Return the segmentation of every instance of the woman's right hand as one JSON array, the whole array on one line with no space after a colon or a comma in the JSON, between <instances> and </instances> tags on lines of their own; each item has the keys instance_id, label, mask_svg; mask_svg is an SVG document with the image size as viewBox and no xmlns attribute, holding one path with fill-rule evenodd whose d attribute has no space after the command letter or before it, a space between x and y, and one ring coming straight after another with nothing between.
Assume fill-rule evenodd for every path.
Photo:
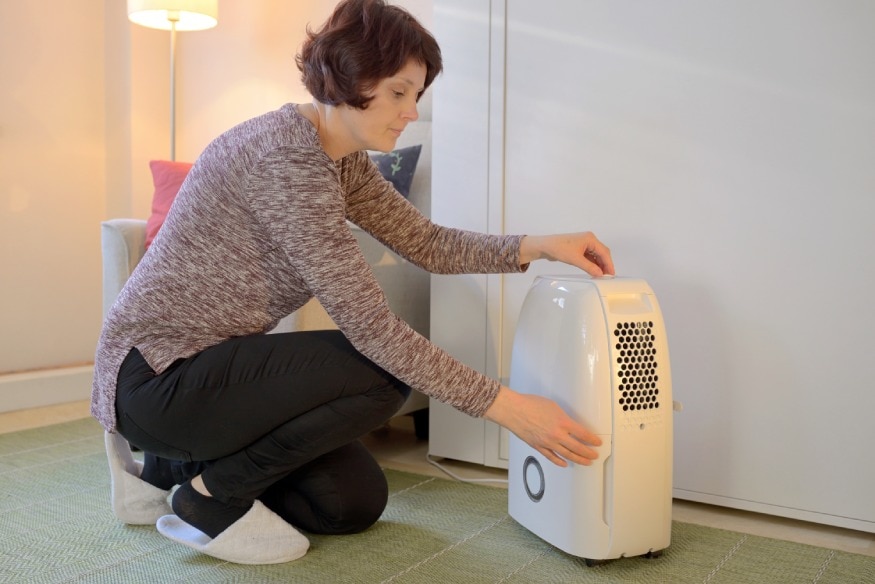
<instances>
[{"instance_id":1,"label":"woman's right hand","mask_svg":"<svg viewBox=\"0 0 875 584\"><path fill-rule=\"evenodd\" d=\"M589 466L598 456L597 452L589 446L600 446L602 442L600 438L575 421L555 402L545 397L515 392L509 388L503 386L489 409L485 412L484 417L506 428L558 466L566 467L568 461Z\"/></svg>"}]
</instances>

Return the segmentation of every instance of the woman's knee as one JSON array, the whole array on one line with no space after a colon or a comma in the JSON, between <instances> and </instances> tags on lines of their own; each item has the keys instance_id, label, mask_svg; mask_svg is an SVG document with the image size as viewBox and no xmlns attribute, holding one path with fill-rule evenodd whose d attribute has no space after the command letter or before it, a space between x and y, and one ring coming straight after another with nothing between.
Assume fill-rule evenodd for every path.
<instances>
[{"instance_id":1,"label":"woman's knee","mask_svg":"<svg viewBox=\"0 0 875 584\"><path fill-rule=\"evenodd\" d=\"M365 530L377 522L385 509L388 499L388 487L384 477L368 476L365 481L348 479L341 483L326 476L310 477L302 481L284 480L270 488L260 498L264 504L292 525L311 533L327 535L340 535L357 533Z\"/></svg>"},{"instance_id":2,"label":"woman's knee","mask_svg":"<svg viewBox=\"0 0 875 584\"><path fill-rule=\"evenodd\" d=\"M366 484L350 485L351 489L341 498L342 504L337 508L327 508L322 510L323 526L326 534L349 534L356 533L366 530L377 522L385 510L388 500L388 487L384 476L380 475L378 479L371 479Z\"/></svg>"},{"instance_id":3,"label":"woman's knee","mask_svg":"<svg viewBox=\"0 0 875 584\"><path fill-rule=\"evenodd\" d=\"M291 524L313 533L326 534L348 534L360 532L370 527L379 519L386 507L388 499L388 485L383 471L365 447L358 441L354 441L307 464L272 486L261 498L264 503Z\"/></svg>"}]
</instances>

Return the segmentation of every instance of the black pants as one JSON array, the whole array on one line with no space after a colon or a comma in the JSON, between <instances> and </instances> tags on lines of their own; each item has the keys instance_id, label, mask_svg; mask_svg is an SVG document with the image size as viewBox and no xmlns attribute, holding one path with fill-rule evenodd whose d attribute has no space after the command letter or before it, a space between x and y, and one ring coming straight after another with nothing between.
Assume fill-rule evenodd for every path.
<instances>
[{"instance_id":1,"label":"black pants","mask_svg":"<svg viewBox=\"0 0 875 584\"><path fill-rule=\"evenodd\" d=\"M362 529L375 522L386 505L387 491L385 478L377 463L356 439L384 423L400 408L410 391L408 387L357 352L339 331L314 331L233 338L176 363L157 376L135 348L130 352L119 372L116 406L119 432L131 443L145 451L176 462L173 474L181 481L200 473L207 488L218 501L245 506L258 497L296 527L317 533L346 533Z\"/></svg>"}]
</instances>

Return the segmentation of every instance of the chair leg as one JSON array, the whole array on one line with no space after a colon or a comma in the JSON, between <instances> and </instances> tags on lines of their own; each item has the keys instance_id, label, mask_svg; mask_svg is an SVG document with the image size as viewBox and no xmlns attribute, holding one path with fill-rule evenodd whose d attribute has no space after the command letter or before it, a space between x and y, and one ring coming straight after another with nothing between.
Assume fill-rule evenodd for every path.
<instances>
[{"instance_id":1,"label":"chair leg","mask_svg":"<svg viewBox=\"0 0 875 584\"><path fill-rule=\"evenodd\" d=\"M429 412L428 407L424 409L418 410L411 413L414 423L414 430L416 438L422 440L428 440L429 436Z\"/></svg>"}]
</instances>

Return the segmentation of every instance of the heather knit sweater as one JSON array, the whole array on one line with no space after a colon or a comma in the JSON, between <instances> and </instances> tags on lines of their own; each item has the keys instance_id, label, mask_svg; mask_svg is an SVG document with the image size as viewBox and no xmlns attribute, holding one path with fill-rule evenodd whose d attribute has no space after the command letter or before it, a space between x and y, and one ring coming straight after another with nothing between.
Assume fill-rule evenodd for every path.
<instances>
[{"instance_id":1,"label":"heather knit sweater","mask_svg":"<svg viewBox=\"0 0 875 584\"><path fill-rule=\"evenodd\" d=\"M174 362L233 337L264 333L315 296L343 333L360 352L409 386L474 416L481 416L497 395L499 384L452 358L394 315L347 225L349 220L413 263L433 273L489 273L519 271L520 236L490 236L433 225L383 179L364 151L352 154L334 163L322 149L316 130L291 104L232 128L209 145L191 169L160 232L109 311L97 347L91 412L107 430L114 430L116 385L120 364L134 346L158 374Z\"/></svg>"}]
</instances>

